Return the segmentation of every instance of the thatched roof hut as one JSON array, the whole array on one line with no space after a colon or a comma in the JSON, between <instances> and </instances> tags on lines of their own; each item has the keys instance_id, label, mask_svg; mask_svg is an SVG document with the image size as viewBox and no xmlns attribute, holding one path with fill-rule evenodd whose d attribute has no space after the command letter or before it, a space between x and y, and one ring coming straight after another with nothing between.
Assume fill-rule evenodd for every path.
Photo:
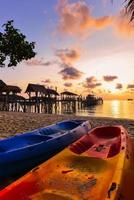
<instances>
[{"instance_id":1,"label":"thatched roof hut","mask_svg":"<svg viewBox=\"0 0 134 200\"><path fill-rule=\"evenodd\" d=\"M7 85L9 94L11 92L15 94L20 93L21 93L21 88L17 86L9 85Z\"/></svg>"},{"instance_id":2,"label":"thatched roof hut","mask_svg":"<svg viewBox=\"0 0 134 200\"><path fill-rule=\"evenodd\" d=\"M33 84L29 83L26 89L25 93L35 92L35 93L39 92L40 93L47 94L47 91L45 87L43 86L45 85Z\"/></svg>"},{"instance_id":3,"label":"thatched roof hut","mask_svg":"<svg viewBox=\"0 0 134 200\"><path fill-rule=\"evenodd\" d=\"M0 93L4 92L8 90L8 88L6 84L7 83L4 83L1 79L0 82Z\"/></svg>"},{"instance_id":4,"label":"thatched roof hut","mask_svg":"<svg viewBox=\"0 0 134 200\"><path fill-rule=\"evenodd\" d=\"M9 95L8 96L8 103L10 103L20 101L24 101L25 99L25 98L19 95L13 94ZM0 102L6 102L7 98L6 94L1 94L0 97Z\"/></svg>"},{"instance_id":5,"label":"thatched roof hut","mask_svg":"<svg viewBox=\"0 0 134 200\"><path fill-rule=\"evenodd\" d=\"M78 94L67 91L63 92L62 91L61 95L72 96L80 96Z\"/></svg>"},{"instance_id":6,"label":"thatched roof hut","mask_svg":"<svg viewBox=\"0 0 134 200\"><path fill-rule=\"evenodd\" d=\"M38 99L41 94L41 96L45 94L46 97L47 95L50 96L52 95L57 96L59 95L57 91L53 89L45 88L45 86L43 85L37 84L33 84L29 83L25 92L26 93L30 94L28 95L30 96L32 92L34 92L36 97L38 96Z\"/></svg>"},{"instance_id":7,"label":"thatched roof hut","mask_svg":"<svg viewBox=\"0 0 134 200\"><path fill-rule=\"evenodd\" d=\"M76 100L77 96L80 96L75 93L70 92L68 91L64 91L66 92L62 92L61 95L61 100L65 101L69 101Z\"/></svg>"},{"instance_id":8,"label":"thatched roof hut","mask_svg":"<svg viewBox=\"0 0 134 200\"><path fill-rule=\"evenodd\" d=\"M2 93L3 92L8 93L8 94L12 92L14 94L21 93L21 91L20 87L12 85L8 85L1 80L0 81L0 92Z\"/></svg>"},{"instance_id":9,"label":"thatched roof hut","mask_svg":"<svg viewBox=\"0 0 134 200\"><path fill-rule=\"evenodd\" d=\"M52 95L59 96L59 94L56 90L47 88L47 93L48 95Z\"/></svg>"}]
</instances>

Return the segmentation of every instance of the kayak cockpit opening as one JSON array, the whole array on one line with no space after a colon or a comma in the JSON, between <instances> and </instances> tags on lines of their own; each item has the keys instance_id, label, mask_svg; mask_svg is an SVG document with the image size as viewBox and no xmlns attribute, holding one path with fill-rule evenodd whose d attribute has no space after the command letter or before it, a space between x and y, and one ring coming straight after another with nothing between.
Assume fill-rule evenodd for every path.
<instances>
[{"instance_id":1,"label":"kayak cockpit opening","mask_svg":"<svg viewBox=\"0 0 134 200\"><path fill-rule=\"evenodd\" d=\"M68 121L59 122L54 125L43 128L40 128L39 130L39 134L44 135L50 135L60 133L58 132L64 133L64 131L68 131L74 129L79 126L85 122L85 120L66 120Z\"/></svg>"},{"instance_id":2,"label":"kayak cockpit opening","mask_svg":"<svg viewBox=\"0 0 134 200\"><path fill-rule=\"evenodd\" d=\"M84 136L80 139L74 143L69 146L69 149L73 152L77 154L80 154L85 153L89 156L91 157L106 158L112 157L119 153L121 151L122 147L122 137L125 137L120 133L122 133L121 128L118 126L107 126L103 127L99 127L92 130L85 136Z\"/></svg>"},{"instance_id":3,"label":"kayak cockpit opening","mask_svg":"<svg viewBox=\"0 0 134 200\"><path fill-rule=\"evenodd\" d=\"M58 125L60 129L65 130L71 130L81 125L84 121L85 120L68 120L70 121L66 121L58 123L56 124Z\"/></svg>"}]
</instances>

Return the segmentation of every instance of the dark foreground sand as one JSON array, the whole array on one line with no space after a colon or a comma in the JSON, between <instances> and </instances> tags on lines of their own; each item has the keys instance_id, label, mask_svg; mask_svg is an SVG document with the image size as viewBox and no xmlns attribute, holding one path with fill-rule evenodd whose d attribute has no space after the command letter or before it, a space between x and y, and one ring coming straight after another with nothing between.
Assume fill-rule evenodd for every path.
<instances>
[{"instance_id":1,"label":"dark foreground sand","mask_svg":"<svg viewBox=\"0 0 134 200\"><path fill-rule=\"evenodd\" d=\"M99 125L107 125L105 124L112 125L116 124L123 125L128 130L130 134L134 137L134 120L121 119L109 118L89 117L78 116L72 115L63 115L43 114L30 113L12 112L1 112L0 110L0 138L3 138L8 137L14 135L18 133L22 133L31 130L33 130L40 127L46 126L59 121L69 119L85 119L90 121L92 125L92 127L95 127Z\"/></svg>"}]
</instances>

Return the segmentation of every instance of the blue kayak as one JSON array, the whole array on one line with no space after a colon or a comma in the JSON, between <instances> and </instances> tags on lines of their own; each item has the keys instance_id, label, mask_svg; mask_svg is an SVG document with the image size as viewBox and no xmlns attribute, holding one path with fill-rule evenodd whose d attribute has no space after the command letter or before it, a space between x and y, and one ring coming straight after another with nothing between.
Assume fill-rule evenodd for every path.
<instances>
[{"instance_id":1,"label":"blue kayak","mask_svg":"<svg viewBox=\"0 0 134 200\"><path fill-rule=\"evenodd\" d=\"M37 129L33 131L27 132L23 134L18 134L12 137L5 139L0 140L0 178L8 178L13 176L27 171L31 169L37 165L51 157L63 149L67 146L81 137L88 132L91 128L91 127L88 121L80 120L69 120L61 122L42 128Z\"/></svg>"}]
</instances>

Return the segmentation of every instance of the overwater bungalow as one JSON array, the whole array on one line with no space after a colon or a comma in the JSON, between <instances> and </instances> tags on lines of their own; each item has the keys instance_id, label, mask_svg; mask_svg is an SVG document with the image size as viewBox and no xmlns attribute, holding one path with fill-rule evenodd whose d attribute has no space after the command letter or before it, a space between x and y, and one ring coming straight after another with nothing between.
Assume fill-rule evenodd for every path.
<instances>
[{"instance_id":1,"label":"overwater bungalow","mask_svg":"<svg viewBox=\"0 0 134 200\"><path fill-rule=\"evenodd\" d=\"M67 91L63 92L61 94L61 107L62 113L75 113L76 111L76 107L77 99L79 95L78 94Z\"/></svg>"},{"instance_id":2,"label":"overwater bungalow","mask_svg":"<svg viewBox=\"0 0 134 200\"><path fill-rule=\"evenodd\" d=\"M98 97L92 94L88 94L86 97L86 99L84 101L85 106L92 106L96 105L101 104L103 103L103 99L100 97Z\"/></svg>"},{"instance_id":3,"label":"overwater bungalow","mask_svg":"<svg viewBox=\"0 0 134 200\"><path fill-rule=\"evenodd\" d=\"M21 93L21 91L22 91L20 87L12 85L7 85L8 89L8 93L10 94L14 94Z\"/></svg>"},{"instance_id":4,"label":"overwater bungalow","mask_svg":"<svg viewBox=\"0 0 134 200\"><path fill-rule=\"evenodd\" d=\"M32 105L30 106L34 105L35 107L35 112L40 112L47 109L48 105L50 105L54 103L56 103L57 97L59 95L57 91L52 89L47 88L43 85L37 84L33 84L29 83L26 89L25 93L27 93L29 97L29 101L27 101L27 105Z\"/></svg>"},{"instance_id":5,"label":"overwater bungalow","mask_svg":"<svg viewBox=\"0 0 134 200\"><path fill-rule=\"evenodd\" d=\"M17 86L12 85L8 85L1 80L0 81L0 110L13 111L19 111L20 107L20 102L25 100L25 98L17 94L20 93L21 93L21 88Z\"/></svg>"},{"instance_id":6,"label":"overwater bungalow","mask_svg":"<svg viewBox=\"0 0 134 200\"><path fill-rule=\"evenodd\" d=\"M72 101L76 100L79 95L78 94L67 91L63 92L61 94L61 101L71 101L72 99Z\"/></svg>"},{"instance_id":7,"label":"overwater bungalow","mask_svg":"<svg viewBox=\"0 0 134 200\"><path fill-rule=\"evenodd\" d=\"M47 97L54 99L58 98L56 97L59 96L59 94L56 90L48 88L47 89Z\"/></svg>"},{"instance_id":8,"label":"overwater bungalow","mask_svg":"<svg viewBox=\"0 0 134 200\"><path fill-rule=\"evenodd\" d=\"M47 91L45 87L44 86L44 85L35 84L29 83L26 89L25 93L27 93L29 97L30 100L32 97L36 97L36 98L45 96L47 93Z\"/></svg>"},{"instance_id":9,"label":"overwater bungalow","mask_svg":"<svg viewBox=\"0 0 134 200\"><path fill-rule=\"evenodd\" d=\"M28 94L29 98L30 99L34 99L38 101L39 100L53 99L57 99L55 98L60 95L58 93L56 90L48 88L47 89L44 85L34 84L29 83L25 92L26 93Z\"/></svg>"},{"instance_id":10,"label":"overwater bungalow","mask_svg":"<svg viewBox=\"0 0 134 200\"><path fill-rule=\"evenodd\" d=\"M41 113L39 112L52 113L57 113L57 109L60 109L60 101L61 103L61 110L69 111L74 113L78 107L78 109L81 109L83 105L84 106L90 106L99 104L103 102L102 98L96 96L92 94L87 95L87 96L84 100L82 96L75 93L69 91L65 91L60 94L57 91L57 89L47 88L44 85L29 83L27 87L25 92L28 96L28 99L26 99L22 96L20 95L21 91L21 88L17 86L12 85L8 85L1 80L0 81L0 110L11 111L35 112Z\"/></svg>"},{"instance_id":11,"label":"overwater bungalow","mask_svg":"<svg viewBox=\"0 0 134 200\"><path fill-rule=\"evenodd\" d=\"M5 84L1 79L0 81L0 94L2 94L4 90L5 91L7 88L6 82Z\"/></svg>"}]
</instances>

